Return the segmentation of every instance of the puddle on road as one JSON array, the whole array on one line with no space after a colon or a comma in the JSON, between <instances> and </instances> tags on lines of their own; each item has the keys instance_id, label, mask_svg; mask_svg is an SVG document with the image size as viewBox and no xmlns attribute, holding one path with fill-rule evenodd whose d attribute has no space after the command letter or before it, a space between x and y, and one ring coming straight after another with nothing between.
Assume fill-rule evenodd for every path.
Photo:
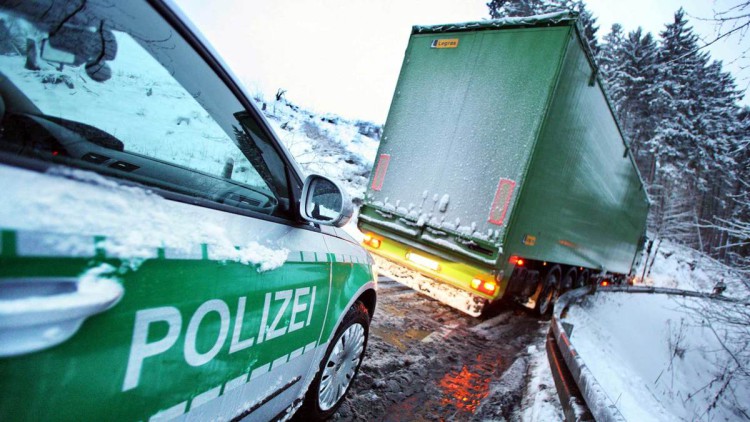
<instances>
[{"instance_id":1,"label":"puddle on road","mask_svg":"<svg viewBox=\"0 0 750 422\"><path fill-rule=\"evenodd\" d=\"M410 347L411 343L419 342L432 333L429 331L414 329L408 329L404 331L394 328L378 326L371 326L369 331L373 334L381 338L385 342L397 348L399 351L404 352Z\"/></svg>"},{"instance_id":2,"label":"puddle on road","mask_svg":"<svg viewBox=\"0 0 750 422\"><path fill-rule=\"evenodd\" d=\"M388 422L435 420L469 420L481 403L490 393L490 382L499 375L504 359L495 353L481 353L476 355L474 359L463 359L471 362L458 369L443 374L437 373L432 381L439 394L429 393L433 388L426 387L423 391L412 395L401 402L395 403L387 408L384 420Z\"/></svg>"},{"instance_id":3,"label":"puddle on road","mask_svg":"<svg viewBox=\"0 0 750 422\"><path fill-rule=\"evenodd\" d=\"M398 307L388 304L378 304L378 307L381 308L381 312L384 312L390 315L401 317L405 317L407 314L407 309L403 307Z\"/></svg>"},{"instance_id":4,"label":"puddle on road","mask_svg":"<svg viewBox=\"0 0 750 422\"><path fill-rule=\"evenodd\" d=\"M438 384L442 391L443 396L441 400L441 405L446 406L453 405L459 410L469 414L473 414L483 399L488 396L491 379L502 363L500 357L483 354L479 354L476 359L476 362L469 366L463 366L460 371L454 371L446 374L439 380Z\"/></svg>"},{"instance_id":5,"label":"puddle on road","mask_svg":"<svg viewBox=\"0 0 750 422\"><path fill-rule=\"evenodd\" d=\"M495 399L490 387L500 380L509 363L525 352L526 346L537 339L539 321L526 313L513 311L488 323L470 317L440 303L417 296L408 301L385 294L378 305L378 311L370 327L369 360L364 363L350 396L334 418L338 421L418 422L423 421L469 421L487 413L483 404ZM512 402L503 403L503 415L520 407L520 399L512 398ZM495 317L508 310L498 308Z\"/></svg>"}]
</instances>

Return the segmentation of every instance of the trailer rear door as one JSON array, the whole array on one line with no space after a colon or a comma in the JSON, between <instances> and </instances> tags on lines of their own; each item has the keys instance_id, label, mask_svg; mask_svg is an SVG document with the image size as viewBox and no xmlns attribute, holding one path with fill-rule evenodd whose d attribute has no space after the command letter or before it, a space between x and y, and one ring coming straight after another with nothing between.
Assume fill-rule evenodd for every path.
<instances>
[{"instance_id":1,"label":"trailer rear door","mask_svg":"<svg viewBox=\"0 0 750 422\"><path fill-rule=\"evenodd\" d=\"M379 151L366 202L384 212L368 214L365 218L385 220L404 235L441 246L462 249L472 241L499 247L532 149L549 101L571 27L552 27L415 34L411 37ZM497 255L496 249L486 260L491 262Z\"/></svg>"}]
</instances>

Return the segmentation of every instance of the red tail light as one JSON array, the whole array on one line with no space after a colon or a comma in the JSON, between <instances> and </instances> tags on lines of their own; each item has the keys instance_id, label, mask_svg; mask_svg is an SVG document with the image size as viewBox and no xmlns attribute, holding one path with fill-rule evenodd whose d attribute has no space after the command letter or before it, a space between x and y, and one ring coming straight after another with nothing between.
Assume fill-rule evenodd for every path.
<instances>
[{"instance_id":1,"label":"red tail light","mask_svg":"<svg viewBox=\"0 0 750 422\"><path fill-rule=\"evenodd\" d=\"M510 263L517 266L523 266L525 262L523 259L517 256L511 256L509 260L509 264Z\"/></svg>"},{"instance_id":2,"label":"red tail light","mask_svg":"<svg viewBox=\"0 0 750 422\"><path fill-rule=\"evenodd\" d=\"M483 293L490 295L494 295L498 287L497 281L491 280L483 280L478 278L474 278L471 283L471 287L476 290Z\"/></svg>"}]
</instances>

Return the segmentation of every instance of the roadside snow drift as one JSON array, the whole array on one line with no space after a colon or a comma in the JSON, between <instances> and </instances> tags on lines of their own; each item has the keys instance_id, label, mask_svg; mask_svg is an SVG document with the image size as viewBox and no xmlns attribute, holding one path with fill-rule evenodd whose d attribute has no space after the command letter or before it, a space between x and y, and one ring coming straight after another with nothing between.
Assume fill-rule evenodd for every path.
<instances>
[{"instance_id":1,"label":"roadside snow drift","mask_svg":"<svg viewBox=\"0 0 750 422\"><path fill-rule=\"evenodd\" d=\"M625 419L631 421L694 420L734 420L747 418L750 413L750 375L748 371L750 360L748 323L750 319L750 307L744 304L705 298L658 294L611 292L600 292L594 296L588 295L577 305L571 306L562 321L573 325L568 332L571 343Z\"/></svg>"}]
</instances>

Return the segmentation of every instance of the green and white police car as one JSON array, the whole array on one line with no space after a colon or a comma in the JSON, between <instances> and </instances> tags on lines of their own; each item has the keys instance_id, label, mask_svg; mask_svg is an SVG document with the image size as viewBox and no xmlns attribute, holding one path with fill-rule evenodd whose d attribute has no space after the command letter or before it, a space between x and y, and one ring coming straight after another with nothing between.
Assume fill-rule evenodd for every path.
<instances>
[{"instance_id":1,"label":"green and white police car","mask_svg":"<svg viewBox=\"0 0 750 422\"><path fill-rule=\"evenodd\" d=\"M75 1L32 0L1 3L0 22L0 421L164 420L271 420L289 418L296 410L305 420L328 418L341 403L362 362L376 300L372 258L339 228L351 217L351 206L341 186L319 175L304 177L291 157L274 136L264 118L220 60L174 6L157 1Z\"/></svg>"}]
</instances>

